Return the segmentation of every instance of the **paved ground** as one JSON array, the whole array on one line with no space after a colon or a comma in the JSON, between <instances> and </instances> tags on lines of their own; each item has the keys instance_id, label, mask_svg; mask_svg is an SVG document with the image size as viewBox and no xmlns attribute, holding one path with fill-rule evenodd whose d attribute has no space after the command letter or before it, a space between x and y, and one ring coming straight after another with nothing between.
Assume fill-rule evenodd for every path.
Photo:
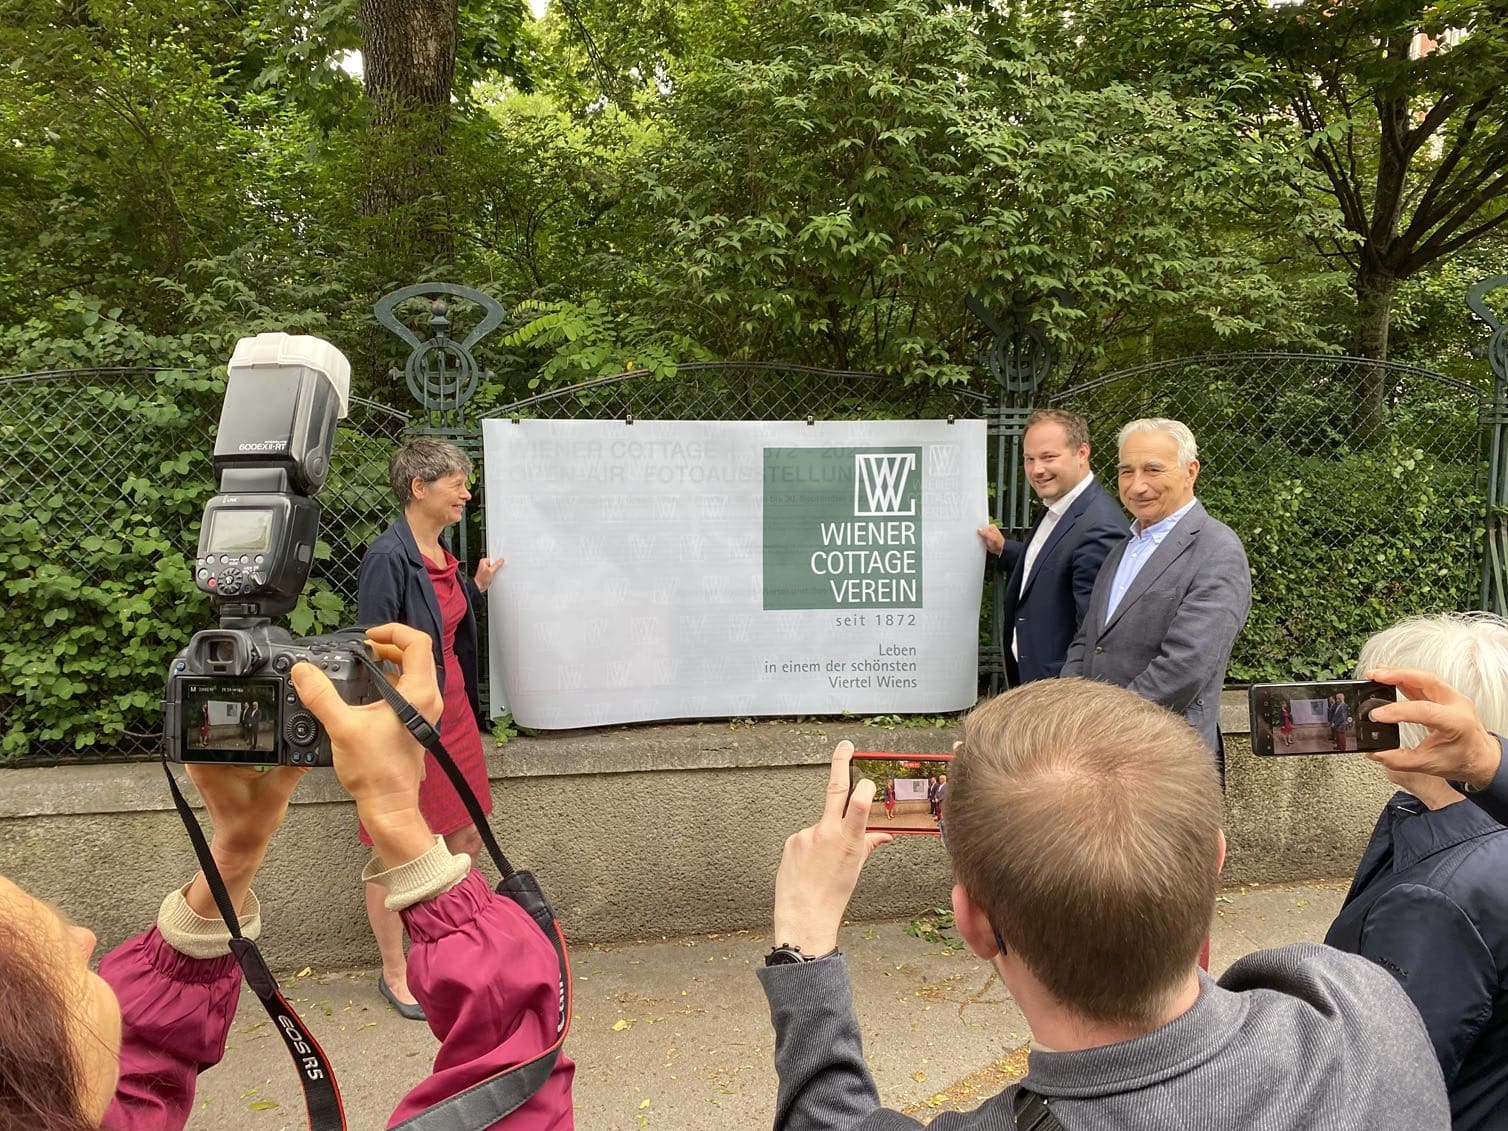
<instances>
[{"instance_id":1,"label":"paved ground","mask_svg":"<svg viewBox=\"0 0 1508 1131\"><path fill-rule=\"evenodd\" d=\"M772 1031L753 971L770 945L768 937L742 933L585 948L573 952L577 1005L567 1049L576 1062L577 1125L585 1131L649 1128L703 1131L770 1126L773 1110ZM905 921L848 925L840 942L850 957L868 1057L885 1102L917 1114L972 1107L1022 1072L1029 1035L1018 1011L984 964L938 940L909 936ZM403 1021L378 996L372 971L312 972L282 977L284 987L337 1066L352 1129L380 1129L403 1092L426 1074L437 1044L423 1024ZM298 1129L305 1126L301 1097L286 1053L252 995L244 994L225 1061L202 1078L192 1129L207 1131ZM1212 968L1217 972L1249 950L1322 936L1340 904L1345 884L1231 889L1221 899L1212 940Z\"/></svg>"}]
</instances>

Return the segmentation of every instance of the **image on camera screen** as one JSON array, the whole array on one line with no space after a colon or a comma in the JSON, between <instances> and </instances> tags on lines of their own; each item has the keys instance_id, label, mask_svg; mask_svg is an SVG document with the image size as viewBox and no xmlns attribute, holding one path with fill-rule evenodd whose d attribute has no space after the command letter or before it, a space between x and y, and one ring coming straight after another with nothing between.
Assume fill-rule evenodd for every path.
<instances>
[{"instance_id":1,"label":"image on camera screen","mask_svg":"<svg viewBox=\"0 0 1508 1131\"><path fill-rule=\"evenodd\" d=\"M1253 749L1258 756L1350 753L1394 748L1399 745L1398 725L1375 722L1370 719L1371 708L1396 700L1394 688L1377 682L1348 680L1327 682L1257 685L1250 689Z\"/></svg>"},{"instance_id":2,"label":"image on camera screen","mask_svg":"<svg viewBox=\"0 0 1508 1131\"><path fill-rule=\"evenodd\" d=\"M186 761L272 764L278 761L278 738L281 724L279 702L280 682L272 680L210 680L193 678L186 680L182 689L183 748Z\"/></svg>"},{"instance_id":3,"label":"image on camera screen","mask_svg":"<svg viewBox=\"0 0 1508 1131\"><path fill-rule=\"evenodd\" d=\"M945 819L948 761L947 757L875 758L855 756L851 764L851 787L866 777L875 782L876 789L867 827L870 831L940 835Z\"/></svg>"}]
</instances>

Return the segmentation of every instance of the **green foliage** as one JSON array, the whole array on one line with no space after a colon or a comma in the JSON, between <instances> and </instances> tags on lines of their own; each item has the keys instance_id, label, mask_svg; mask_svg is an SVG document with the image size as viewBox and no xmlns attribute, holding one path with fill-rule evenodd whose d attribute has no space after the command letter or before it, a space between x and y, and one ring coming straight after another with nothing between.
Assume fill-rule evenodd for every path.
<instances>
[{"instance_id":1,"label":"green foliage","mask_svg":"<svg viewBox=\"0 0 1508 1131\"><path fill-rule=\"evenodd\" d=\"M1065 61L1020 42L1008 58L991 53L971 13L915 0L873 0L859 5L786 1L757 12L733 50L686 77L664 104L662 137L631 172L632 195L648 207L645 242L665 249L625 299L660 325L674 321L717 356L796 356L842 368L878 368L943 382L967 379L979 337L960 307L969 291L1041 299L1062 289L1072 298L1043 305L1051 329L1063 346L1092 357L1117 329L1192 322L1217 338L1285 326L1285 297L1257 259L1219 223L1235 210L1230 183L1265 186L1301 221L1303 199L1285 187L1298 165L1277 143L1236 131L1219 89L1181 100L1121 83L1081 89L1072 81Z\"/></svg>"},{"instance_id":2,"label":"green foliage","mask_svg":"<svg viewBox=\"0 0 1508 1131\"><path fill-rule=\"evenodd\" d=\"M0 681L11 703L0 729L0 762L24 753L31 743L55 748L134 745L127 739L161 731L160 690L170 661L196 630L212 626L212 608L188 576L203 504L212 489L210 426L218 414L224 379L174 370L149 376L74 384L65 411L43 415L33 410L54 392L51 382L8 387L0 413L0 443L9 454L0 488L0 588L6 608L6 647L0 655ZM315 583L289 621L296 633L334 628L345 616L344 603L323 584ZM112 488L99 481L104 468L114 475L120 467L135 468Z\"/></svg>"},{"instance_id":3,"label":"green foliage","mask_svg":"<svg viewBox=\"0 0 1508 1131\"><path fill-rule=\"evenodd\" d=\"M956 929L953 911L937 908L909 921L905 929L907 935L929 943L940 945L951 951L963 950L964 941L955 934L947 933Z\"/></svg>"},{"instance_id":4,"label":"green foliage","mask_svg":"<svg viewBox=\"0 0 1508 1131\"><path fill-rule=\"evenodd\" d=\"M1254 569L1253 610L1228 670L1232 681L1351 678L1362 643L1368 636L1406 616L1478 607L1478 563L1483 542L1483 501L1473 468L1448 467L1391 437L1375 451L1348 453L1336 459L1300 454L1284 461L1281 471L1270 478L1230 476L1201 494L1212 510L1240 533Z\"/></svg>"}]
</instances>

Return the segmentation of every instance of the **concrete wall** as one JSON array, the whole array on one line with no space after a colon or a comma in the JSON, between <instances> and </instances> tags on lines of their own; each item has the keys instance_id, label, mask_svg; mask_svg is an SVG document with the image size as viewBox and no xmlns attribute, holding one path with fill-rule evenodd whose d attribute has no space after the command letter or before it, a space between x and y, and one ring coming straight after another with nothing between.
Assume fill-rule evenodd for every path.
<instances>
[{"instance_id":1,"label":"concrete wall","mask_svg":"<svg viewBox=\"0 0 1508 1131\"><path fill-rule=\"evenodd\" d=\"M535 870L572 942L641 939L746 928L767 929L774 872L785 836L817 818L831 746L847 737L862 751L939 752L950 750L953 731L874 728L854 722L825 721L806 724L700 724L606 729L515 739L490 756L495 830L512 862ZM194 874L193 856L156 764L0 771L0 872L57 903L110 945L151 921L163 893ZM1242 883L1349 877L1390 787L1375 765L1353 757L1255 759L1239 736L1228 749L1228 879ZM376 961L356 881L367 854L356 841L354 809L326 771L305 778L256 885L265 910L264 950L274 967L363 965ZM854 919L893 918L947 905L950 881L944 852L934 838L907 837L880 851L867 867L849 911ZM1227 734L1245 729L1244 696L1227 696Z\"/></svg>"}]
</instances>

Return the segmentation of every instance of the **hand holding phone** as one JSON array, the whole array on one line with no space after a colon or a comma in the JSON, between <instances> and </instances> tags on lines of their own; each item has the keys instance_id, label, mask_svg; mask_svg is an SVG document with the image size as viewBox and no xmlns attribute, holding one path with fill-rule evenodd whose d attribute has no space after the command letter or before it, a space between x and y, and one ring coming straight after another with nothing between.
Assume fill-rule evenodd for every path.
<instances>
[{"instance_id":1,"label":"hand holding phone","mask_svg":"<svg viewBox=\"0 0 1508 1131\"><path fill-rule=\"evenodd\" d=\"M817 823L791 836L786 842L776 874L773 919L774 942L777 946L794 945L810 958L825 954L836 946L837 931L865 861L874 848L890 840L888 836L865 832L865 817L873 796L868 789L850 789L849 761L853 751L852 744L844 740L834 750L821 818Z\"/></svg>"}]
</instances>

